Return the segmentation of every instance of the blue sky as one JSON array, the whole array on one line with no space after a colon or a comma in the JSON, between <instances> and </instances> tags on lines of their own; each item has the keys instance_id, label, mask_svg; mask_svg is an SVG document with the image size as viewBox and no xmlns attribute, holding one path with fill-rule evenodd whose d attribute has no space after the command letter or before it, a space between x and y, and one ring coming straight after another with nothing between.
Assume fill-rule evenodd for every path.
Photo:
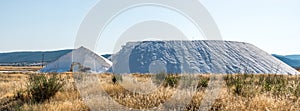
<instances>
[{"instance_id":1,"label":"blue sky","mask_svg":"<svg viewBox=\"0 0 300 111\"><path fill-rule=\"evenodd\" d=\"M0 52L25 51L50 50L56 50L60 49L73 48L76 35L81 23L85 16L98 0L50 0L46 1L28 0L24 1L18 0L2 0L0 3L0 12L1 16L0 23ZM300 54L299 42L300 40L300 6L300 0L200 0L202 4L206 7L216 22L224 40L241 41L250 43L255 45L269 53L284 54Z\"/></svg>"}]
</instances>

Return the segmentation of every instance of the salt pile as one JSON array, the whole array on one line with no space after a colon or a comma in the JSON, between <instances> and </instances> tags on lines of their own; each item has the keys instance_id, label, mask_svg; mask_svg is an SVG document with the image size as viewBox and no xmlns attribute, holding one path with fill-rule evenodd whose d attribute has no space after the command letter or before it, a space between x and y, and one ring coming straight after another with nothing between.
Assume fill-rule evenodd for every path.
<instances>
[{"instance_id":1,"label":"salt pile","mask_svg":"<svg viewBox=\"0 0 300 111\"><path fill-rule=\"evenodd\" d=\"M40 72L59 72L57 73L64 72L73 71L88 72L99 73L107 71L111 66L112 64L110 61L103 57L96 54L90 50L83 47L79 47L81 48L76 49L69 53L61 57L57 60L53 62L48 64L47 66L40 70Z\"/></svg>"},{"instance_id":2,"label":"salt pile","mask_svg":"<svg viewBox=\"0 0 300 111\"><path fill-rule=\"evenodd\" d=\"M239 74L243 73L260 74L298 74L299 72L287 65L281 61L273 57L273 56L251 44L240 42L227 41L201 40L194 41L153 41L131 42L127 43L119 52L112 57L113 67L112 65L111 71L115 73L156 73L160 72L175 73L187 73L191 74L196 73L227 74Z\"/></svg>"}]
</instances>

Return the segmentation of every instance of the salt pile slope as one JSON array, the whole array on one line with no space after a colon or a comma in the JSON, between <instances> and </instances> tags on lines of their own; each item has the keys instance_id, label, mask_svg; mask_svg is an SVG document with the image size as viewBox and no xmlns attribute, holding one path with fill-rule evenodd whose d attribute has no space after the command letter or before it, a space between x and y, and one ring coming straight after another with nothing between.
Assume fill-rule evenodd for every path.
<instances>
[{"instance_id":1,"label":"salt pile slope","mask_svg":"<svg viewBox=\"0 0 300 111\"><path fill-rule=\"evenodd\" d=\"M299 72L262 50L253 45L246 43L241 42L225 41L209 41L211 40L203 41L154 41L132 42L128 43L116 54L112 58L113 65L111 71L117 73L156 73L160 72L177 73L201 73L224 74L237 74L241 73L262 74L298 74Z\"/></svg>"},{"instance_id":2,"label":"salt pile slope","mask_svg":"<svg viewBox=\"0 0 300 111\"><path fill-rule=\"evenodd\" d=\"M62 72L75 71L79 71L99 73L107 71L111 66L112 64L110 61L103 57L96 54L90 50L83 47L79 47L81 48L76 49L69 53L61 57L57 60L53 62L48 64L47 66L40 70L40 72L58 72L58 73Z\"/></svg>"}]
</instances>

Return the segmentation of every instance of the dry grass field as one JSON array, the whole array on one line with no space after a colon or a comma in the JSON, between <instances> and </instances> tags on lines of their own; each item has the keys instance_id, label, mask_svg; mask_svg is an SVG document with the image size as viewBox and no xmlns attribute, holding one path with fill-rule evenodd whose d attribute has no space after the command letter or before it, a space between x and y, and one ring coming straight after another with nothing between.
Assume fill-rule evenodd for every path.
<instances>
[{"instance_id":1,"label":"dry grass field","mask_svg":"<svg viewBox=\"0 0 300 111\"><path fill-rule=\"evenodd\" d=\"M21 67L13 66L0 66L0 71L36 71L42 68L41 66L19 66Z\"/></svg>"},{"instance_id":2,"label":"dry grass field","mask_svg":"<svg viewBox=\"0 0 300 111\"><path fill-rule=\"evenodd\" d=\"M300 109L300 76L275 75L219 75L223 81L217 79L213 79L217 76L205 75L198 75L195 77L199 80L194 90L179 86L178 80L182 79L183 76L174 75L168 76L164 83L158 85L153 82L150 75L131 74L123 77L114 84L112 80L114 76L110 74L104 74L84 76L79 74L75 76L76 80L75 81L72 74L60 74L59 78L61 78L65 83L63 87L52 97L50 99L40 103L36 103L25 101L22 99L16 99L19 91L25 91L27 88L26 84L28 83L30 76L37 76L40 74L26 73L0 73L0 110L5 110L56 111L67 111L104 110L128 110L147 109L164 111L165 110L197 110L205 97L208 98L209 94L205 93L208 89L212 89L215 87L210 87L210 83L217 82L221 84L220 90L218 90L218 96L216 98L207 109L212 110L230 111L234 110L243 111L253 111L251 110L266 111L280 110L299 111ZM183 85L189 85L192 83L183 83ZM160 105L163 103L169 103L167 104Z\"/></svg>"},{"instance_id":3,"label":"dry grass field","mask_svg":"<svg viewBox=\"0 0 300 111\"><path fill-rule=\"evenodd\" d=\"M38 104L34 103L17 103L17 104L12 101L11 103L5 103L8 101L12 99L16 95L18 91L26 89L26 85L29 77L31 75L36 75L34 74L29 74L31 73L23 74L2 74L4 73L0 74L0 106L0 110L6 109L11 110L20 110L49 111L54 111L61 110L59 111L72 110L88 110L88 109L81 99L80 95L73 85L73 82L70 81L72 77L67 77L70 75L65 74L62 77L66 79L66 83L63 88L63 89L58 92L57 92L55 96L51 98L51 100L41 103ZM69 79L66 78L71 78Z\"/></svg>"}]
</instances>

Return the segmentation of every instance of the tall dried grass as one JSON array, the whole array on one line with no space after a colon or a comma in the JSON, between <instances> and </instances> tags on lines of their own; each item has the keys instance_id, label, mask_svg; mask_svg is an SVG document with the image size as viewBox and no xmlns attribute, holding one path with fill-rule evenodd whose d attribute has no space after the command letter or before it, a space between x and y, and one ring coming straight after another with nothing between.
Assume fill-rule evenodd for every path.
<instances>
[{"instance_id":1,"label":"tall dried grass","mask_svg":"<svg viewBox=\"0 0 300 111\"><path fill-rule=\"evenodd\" d=\"M211 79L209 75L198 75L199 81L198 86L196 90L186 89L182 88L154 84L150 75L133 74L124 76L122 82L115 84L111 81L113 76L112 74L106 74L83 76L77 76L76 80L72 77L75 75L67 74L63 74L63 77L67 84L53 97L48 101L41 103L26 103L19 106L10 106L14 110L54 111L77 110L137 110L141 109L158 110L197 110L201 104L204 97L209 96L205 92L208 88L209 84L204 81L216 81L215 79ZM249 111L256 110L266 111L271 110L283 110L300 111L300 79L298 76L278 75L219 75L224 77L224 81L222 83L222 88L219 90L219 94L213 102L209 110L226 110L224 111L241 110ZM6 100L15 95L17 90L24 88L28 75L24 74L0 74L0 109L7 105ZM188 85L191 83L183 83Z\"/></svg>"}]
</instances>

